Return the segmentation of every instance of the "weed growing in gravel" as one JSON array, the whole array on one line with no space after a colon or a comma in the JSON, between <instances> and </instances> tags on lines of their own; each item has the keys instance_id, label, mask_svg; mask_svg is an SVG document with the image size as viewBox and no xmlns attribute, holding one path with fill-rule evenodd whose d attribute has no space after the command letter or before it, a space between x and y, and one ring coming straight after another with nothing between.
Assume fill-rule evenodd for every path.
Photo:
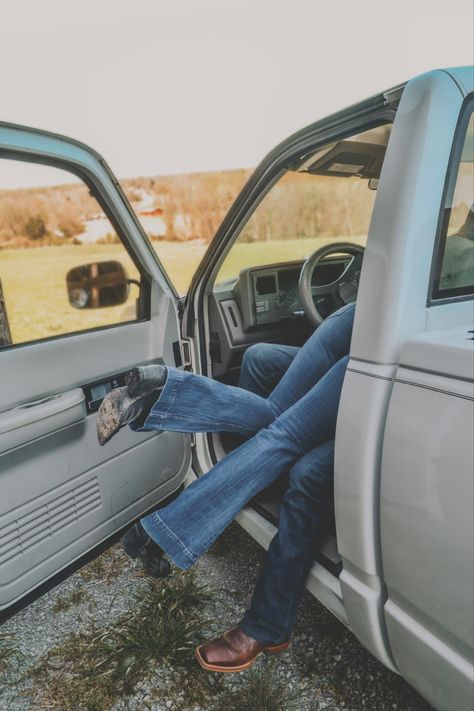
<instances>
[{"instance_id":1,"label":"weed growing in gravel","mask_svg":"<svg viewBox=\"0 0 474 711\"><path fill-rule=\"evenodd\" d=\"M17 681L16 676L20 665L23 659L23 654L16 648L13 635L9 634L0 634L0 691L9 685L13 684Z\"/></svg>"},{"instance_id":2,"label":"weed growing in gravel","mask_svg":"<svg viewBox=\"0 0 474 711\"><path fill-rule=\"evenodd\" d=\"M227 691L222 694L216 707L216 711L256 711L299 711L299 696L297 691L289 689L287 681L279 678L274 666L267 665L262 669L255 669L247 673L245 681L241 687L235 692Z\"/></svg>"},{"instance_id":3,"label":"weed growing in gravel","mask_svg":"<svg viewBox=\"0 0 474 711\"><path fill-rule=\"evenodd\" d=\"M102 711L123 696L131 693L137 682L145 678L158 665L166 663L178 666L185 664L192 655L192 648L208 621L203 618L202 606L210 600L210 593L198 581L194 572L188 573L177 573L165 580L152 580L139 592L134 595L129 611L106 629L99 629L93 624L84 631L70 635L63 645L52 650L42 659L33 672L33 677L42 689L42 702L50 709L77 708L93 711Z\"/></svg>"},{"instance_id":4,"label":"weed growing in gravel","mask_svg":"<svg viewBox=\"0 0 474 711\"><path fill-rule=\"evenodd\" d=\"M91 599L87 591L82 588L78 588L63 596L58 596L55 601L52 607L53 612L61 612L69 610L73 606L80 604Z\"/></svg>"},{"instance_id":5,"label":"weed growing in gravel","mask_svg":"<svg viewBox=\"0 0 474 711\"><path fill-rule=\"evenodd\" d=\"M79 574L82 579L86 581L97 580L108 581L115 577L118 572L122 570L126 559L118 545L109 549L80 569Z\"/></svg>"}]
</instances>

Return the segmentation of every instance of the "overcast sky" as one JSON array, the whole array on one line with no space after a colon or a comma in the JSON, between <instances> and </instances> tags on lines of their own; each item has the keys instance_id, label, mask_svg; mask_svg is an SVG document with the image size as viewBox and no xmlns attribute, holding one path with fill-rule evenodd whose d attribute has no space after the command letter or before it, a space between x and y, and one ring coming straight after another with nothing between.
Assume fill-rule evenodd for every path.
<instances>
[{"instance_id":1,"label":"overcast sky","mask_svg":"<svg viewBox=\"0 0 474 711\"><path fill-rule=\"evenodd\" d=\"M70 135L89 144L101 152L119 177L254 166L273 145L295 130L334 111L432 68L473 63L473 0L399 0L389 3L373 0L143 0L40 0L0 0L1 120L35 126Z\"/></svg>"}]
</instances>

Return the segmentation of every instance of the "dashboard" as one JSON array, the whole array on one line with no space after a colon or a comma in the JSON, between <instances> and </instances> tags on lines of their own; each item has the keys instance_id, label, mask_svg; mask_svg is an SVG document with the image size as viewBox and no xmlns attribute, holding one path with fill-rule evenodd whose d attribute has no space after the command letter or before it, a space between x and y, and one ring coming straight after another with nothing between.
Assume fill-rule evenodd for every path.
<instances>
[{"instance_id":1,"label":"dashboard","mask_svg":"<svg viewBox=\"0 0 474 711\"><path fill-rule=\"evenodd\" d=\"M242 270L239 276L216 285L213 291L209 309L210 327L210 352L214 377L222 376L227 370L239 367L245 348L253 343L265 341L301 345L313 330L305 316L298 289L299 279L304 260L265 265ZM335 256L320 262L313 272L312 286L330 284L339 278L351 260L351 256ZM328 294L318 295L316 303L321 314L326 317L337 308L328 289Z\"/></svg>"},{"instance_id":2,"label":"dashboard","mask_svg":"<svg viewBox=\"0 0 474 711\"><path fill-rule=\"evenodd\" d=\"M271 269L251 269L247 275L244 271L238 279L251 280L253 323L257 326L304 314L299 294L299 279L303 262L296 266L278 265ZM320 264L313 276L312 285L317 286L331 283L338 279L343 272L348 260L339 259ZM318 307L323 308L324 316L329 315L332 304L328 296L324 295L318 298Z\"/></svg>"}]
</instances>

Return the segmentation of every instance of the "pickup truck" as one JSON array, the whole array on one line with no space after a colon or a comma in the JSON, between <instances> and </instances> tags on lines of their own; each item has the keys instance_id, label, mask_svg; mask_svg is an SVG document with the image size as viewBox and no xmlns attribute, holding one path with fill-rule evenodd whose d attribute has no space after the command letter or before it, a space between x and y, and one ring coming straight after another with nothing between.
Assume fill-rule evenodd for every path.
<instances>
[{"instance_id":1,"label":"pickup truck","mask_svg":"<svg viewBox=\"0 0 474 711\"><path fill-rule=\"evenodd\" d=\"M335 477L335 527L316 556L307 584L309 591L352 630L362 644L386 666L401 675L439 711L469 711L473 701L473 588L474 276L473 67L431 71L319 121L284 140L259 165L227 213L196 272L186 297L180 299L159 259L160 243L151 243L104 159L89 147L63 136L5 123L0 124L1 174L41 166L54 167L86 185L118 236L113 259L96 247L97 261L81 264L81 245L57 247L58 262L49 248L34 250L35 266L31 268L31 248L12 250L0 240L0 614L4 620L117 540L130 524L208 469L233 446L224 434L137 433L127 429L102 449L96 441L95 414L104 394L122 382L123 374L137 363L163 362L235 384L246 348L257 342L298 344L338 305L357 299L354 332L337 422ZM328 230L325 241L306 239L252 241L252 226L275 195L273 215L298 233L293 187L298 183L313 186L298 193L298 211L327 184L343 186L332 192L332 213L348 217L343 241ZM237 521L263 546L267 548L278 524L278 490L264 492L239 513ZM354 228L357 204L370 204L370 226ZM39 221L28 223L30 237L45 233ZM321 205L316 198L308 214L316 215ZM62 268L60 287L53 281ZM30 293L23 308L21 293ZM131 265L137 278L127 277ZM54 311L51 323L42 318Z\"/></svg>"}]
</instances>

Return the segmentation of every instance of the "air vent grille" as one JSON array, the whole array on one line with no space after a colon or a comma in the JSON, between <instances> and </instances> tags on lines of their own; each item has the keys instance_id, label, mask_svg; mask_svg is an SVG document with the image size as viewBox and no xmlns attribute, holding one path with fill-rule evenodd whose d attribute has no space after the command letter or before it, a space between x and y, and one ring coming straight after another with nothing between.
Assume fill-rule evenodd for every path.
<instances>
[{"instance_id":1,"label":"air vent grille","mask_svg":"<svg viewBox=\"0 0 474 711\"><path fill-rule=\"evenodd\" d=\"M53 536L67 527L79 521L101 506L101 500L98 479L94 477L71 490L47 502L43 505L21 516L2 527L0 522L0 566L17 558L38 544Z\"/></svg>"}]
</instances>

